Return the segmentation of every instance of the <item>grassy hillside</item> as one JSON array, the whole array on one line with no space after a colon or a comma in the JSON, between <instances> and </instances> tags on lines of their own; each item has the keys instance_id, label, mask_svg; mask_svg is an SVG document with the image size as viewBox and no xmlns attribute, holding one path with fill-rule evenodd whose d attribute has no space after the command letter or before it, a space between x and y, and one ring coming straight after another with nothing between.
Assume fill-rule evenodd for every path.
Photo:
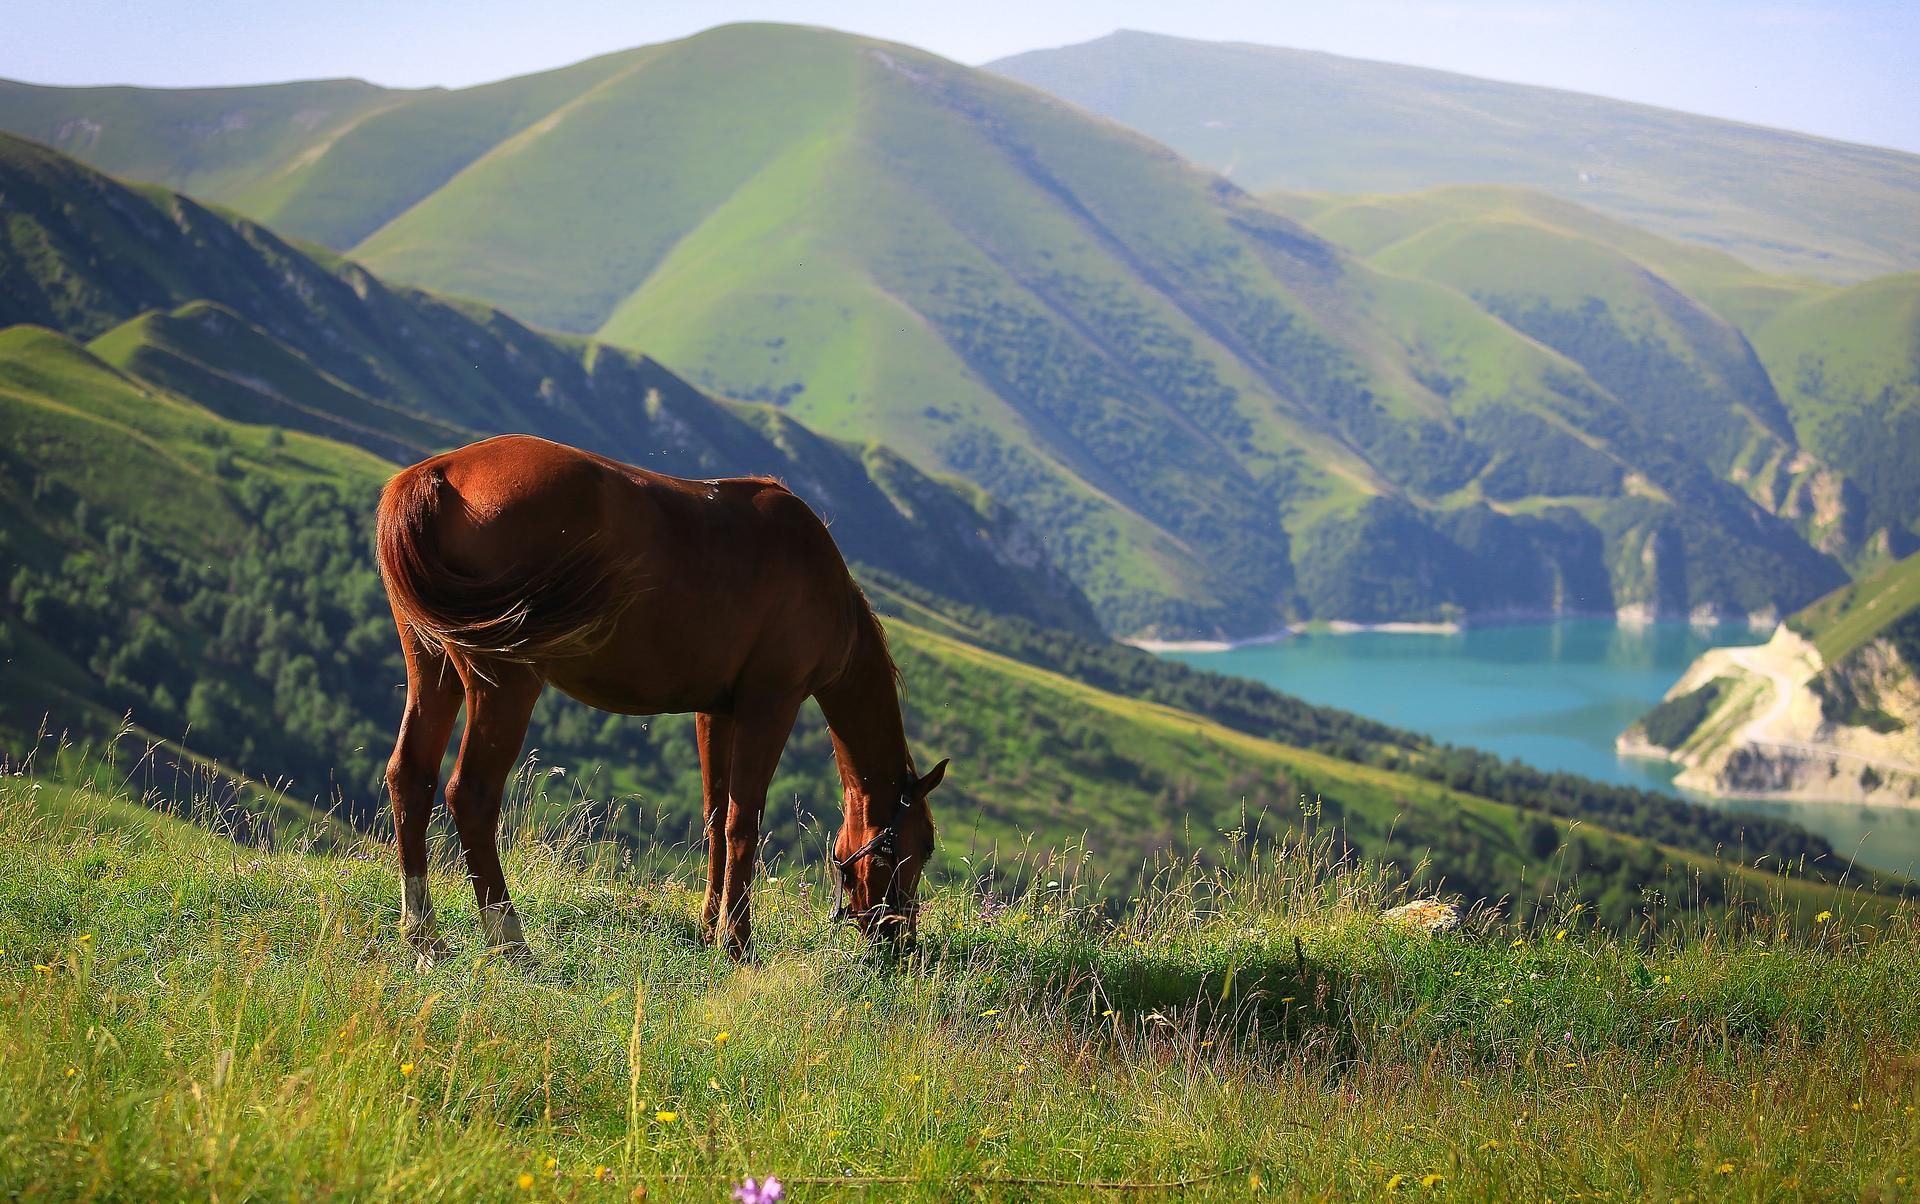
<instances>
[{"instance_id":1,"label":"grassy hillside","mask_svg":"<svg viewBox=\"0 0 1920 1204\"><path fill-rule=\"evenodd\" d=\"M1845 586L1790 617L1787 623L1799 634L1812 642L1827 665L1839 664L1863 645L1884 635L1888 629L1920 608L1920 554L1914 554L1869 577Z\"/></svg>"},{"instance_id":2,"label":"grassy hillside","mask_svg":"<svg viewBox=\"0 0 1920 1204\"><path fill-rule=\"evenodd\" d=\"M1244 44L1212 43L1127 31L1079 45L1015 55L989 67L1140 130L1248 188L1398 193L1459 183L1513 184L1552 192L1665 236L1721 249L1768 270L1844 282L1920 266L1920 214L1911 201L1920 184L1920 157L1586 95L1319 53Z\"/></svg>"},{"instance_id":3,"label":"grassy hillside","mask_svg":"<svg viewBox=\"0 0 1920 1204\"><path fill-rule=\"evenodd\" d=\"M298 236L324 236L378 273L503 304L523 318L646 350L711 390L775 403L816 431L887 444L915 463L969 477L1024 518L1116 632L1250 633L1302 616L1378 619L1524 610L1747 612L1795 607L1840 581L1840 570L1574 361L1490 317L1448 289L1371 269L1154 144L1011 82L899 46L809 28L736 26L489 88L403 99L315 151L269 203L223 195ZM365 172L418 158L421 171Z\"/></svg>"},{"instance_id":4,"label":"grassy hillside","mask_svg":"<svg viewBox=\"0 0 1920 1204\"><path fill-rule=\"evenodd\" d=\"M1882 553L1905 554L1920 531L1920 475L1912 467L1920 458L1920 274L1908 273L1811 296L1781 309L1753 333L1754 344L1776 382L1807 448L1848 475L1861 491L1867 531L1891 528L1903 536Z\"/></svg>"},{"instance_id":5,"label":"grassy hillside","mask_svg":"<svg viewBox=\"0 0 1920 1204\"><path fill-rule=\"evenodd\" d=\"M1596 933L1570 903L1529 934L1420 936L1377 918L1394 896L1363 866L1331 864L1322 846L1263 846L1228 874L1165 876L1117 923L1068 886L1041 886L1008 901L957 888L936 892L923 916L920 953L899 968L863 961L825 921L821 883L785 867L761 894L761 965L734 969L692 941L697 895L562 832L522 826L506 854L541 961L530 971L479 958L470 906L442 907L457 955L419 976L394 929L399 886L374 849L339 858L240 851L182 823L133 822L125 796L72 795L8 774L0 791L0 1104L11 1118L0 1181L36 1197L453 1196L482 1199L723 1198L744 1176L781 1178L791 1199L1083 1199L1092 1184L1199 1199L1362 1197L1396 1190L1479 1200L1686 1195L1726 1199L1901 1198L1918 1173L1920 1087L1901 1052L1920 1039L1912 981L1920 969L1912 914L1862 926L1842 908L1803 929L1762 914L1737 926L1700 923L1637 945ZM442 868L434 886L452 904L463 885Z\"/></svg>"},{"instance_id":6,"label":"grassy hillside","mask_svg":"<svg viewBox=\"0 0 1920 1204\"><path fill-rule=\"evenodd\" d=\"M773 472L791 481L822 509L851 553L955 597L1083 631L1096 630L1089 606L1006 509L970 485L933 479L881 445L824 439L771 407L717 401L650 359L600 344L539 334L497 310L384 284L356 265L288 244L261 227L158 190L128 188L41 147L0 136L0 182L15 207L0 244L0 324L41 323L83 340L104 364L245 424L265 424L345 441L401 463L498 431L526 431L577 444L644 466L689 477Z\"/></svg>"},{"instance_id":7,"label":"grassy hillside","mask_svg":"<svg viewBox=\"0 0 1920 1204\"><path fill-rule=\"evenodd\" d=\"M1758 272L1719 252L1668 241L1569 202L1525 189L1472 186L1394 195L1273 194L1268 200L1384 271L1438 283L1465 295L1508 326L1572 359L1649 424L1664 429L1761 506L1793 523L1810 542L1867 572L1915 546L1920 501L1906 463L1920 452L1920 419L1913 419L1920 359L1920 319L1910 275L1845 288Z\"/></svg>"},{"instance_id":8,"label":"grassy hillside","mask_svg":"<svg viewBox=\"0 0 1920 1204\"><path fill-rule=\"evenodd\" d=\"M6 660L0 719L16 749L47 725L96 746L133 720L149 738L168 739L362 827L383 822L380 776L400 700L397 646L368 554L373 490L387 466L361 450L275 427L239 423L117 371L62 335L25 326L0 333L0 400L20 433L0 488L5 540L15 559L0 616L0 650ZM1769 855L1818 881L1844 874L1821 842L1777 824L1659 828L1668 849L1584 826L1549 872L1568 819L1640 824L1631 813L1566 811L1545 789L1483 801L1470 792L1506 779L1408 773L1341 760L1156 704L1130 702L956 638L952 621L891 619L917 745L964 767L943 797L949 838L976 856L1013 860L1030 839L1037 854L1071 861L1118 898L1143 862L1200 851L1251 819L1299 815L1303 802L1357 846L1475 897L1508 898L1524 914L1566 874L1612 924L1667 905L1644 893L1677 876L1698 874L1697 900L1725 907L1743 875L1711 858L1723 843ZM634 846L662 834L687 842L697 833L697 763L687 717L623 721L550 696L535 717L526 785L542 813L565 802L573 783L623 802L604 816L610 833ZM809 710L773 786L772 848L800 852L814 840L802 815L832 815L839 794L822 725Z\"/></svg>"}]
</instances>

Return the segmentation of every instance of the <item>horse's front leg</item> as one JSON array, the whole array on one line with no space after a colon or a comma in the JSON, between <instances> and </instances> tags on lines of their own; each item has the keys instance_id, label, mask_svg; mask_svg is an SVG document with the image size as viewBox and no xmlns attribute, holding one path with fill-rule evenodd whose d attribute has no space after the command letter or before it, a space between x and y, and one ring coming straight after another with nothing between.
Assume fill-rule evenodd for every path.
<instances>
[{"instance_id":1,"label":"horse's front leg","mask_svg":"<svg viewBox=\"0 0 1920 1204\"><path fill-rule=\"evenodd\" d=\"M725 875L728 862L727 819L729 812L729 788L734 726L730 716L702 714L696 716L696 735L702 776L704 827L708 848L708 863L700 933L703 942L709 944L714 941L725 888Z\"/></svg>"},{"instance_id":2,"label":"horse's front leg","mask_svg":"<svg viewBox=\"0 0 1920 1204\"><path fill-rule=\"evenodd\" d=\"M722 909L725 927L723 947L737 961L751 957L751 884L757 860L761 822L767 790L802 700L798 697L775 704L736 712L729 772L729 803L725 820L726 852Z\"/></svg>"}]
</instances>

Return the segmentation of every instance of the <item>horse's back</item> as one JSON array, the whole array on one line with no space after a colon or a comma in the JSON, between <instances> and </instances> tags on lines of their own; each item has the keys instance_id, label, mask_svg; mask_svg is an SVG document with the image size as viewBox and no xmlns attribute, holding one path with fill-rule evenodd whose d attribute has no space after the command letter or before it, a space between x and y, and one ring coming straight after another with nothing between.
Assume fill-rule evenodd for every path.
<instances>
[{"instance_id":1,"label":"horse's back","mask_svg":"<svg viewBox=\"0 0 1920 1204\"><path fill-rule=\"evenodd\" d=\"M471 624L488 615L514 613L521 627L540 636L471 647L477 653L540 661L552 684L604 709L640 712L720 708L745 678L810 685L845 654L851 580L826 527L807 504L775 479L760 477L697 481L665 476L532 436L500 436L423 461L397 477L388 494L415 497L437 487L445 493L417 522L460 599L478 590L491 596L461 614ZM382 528L404 520L401 504L382 504Z\"/></svg>"}]
</instances>

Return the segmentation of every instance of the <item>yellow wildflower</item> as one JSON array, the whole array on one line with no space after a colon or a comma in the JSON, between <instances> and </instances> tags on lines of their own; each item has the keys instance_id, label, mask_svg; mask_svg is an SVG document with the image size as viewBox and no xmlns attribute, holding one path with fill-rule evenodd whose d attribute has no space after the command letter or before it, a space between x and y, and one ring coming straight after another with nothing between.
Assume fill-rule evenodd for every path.
<instances>
[{"instance_id":1,"label":"yellow wildflower","mask_svg":"<svg viewBox=\"0 0 1920 1204\"><path fill-rule=\"evenodd\" d=\"M1481 1151L1497 1150L1501 1144L1498 1139L1488 1139L1477 1148Z\"/></svg>"},{"instance_id":2,"label":"yellow wildflower","mask_svg":"<svg viewBox=\"0 0 1920 1204\"><path fill-rule=\"evenodd\" d=\"M1397 1191L1401 1183L1404 1179L1404 1174L1396 1173L1387 1180L1385 1187L1385 1191L1390 1193Z\"/></svg>"},{"instance_id":3,"label":"yellow wildflower","mask_svg":"<svg viewBox=\"0 0 1920 1204\"><path fill-rule=\"evenodd\" d=\"M713 1039L715 1045L720 1046L725 1045L730 1039L730 1034L727 1030L716 1033Z\"/></svg>"},{"instance_id":4,"label":"yellow wildflower","mask_svg":"<svg viewBox=\"0 0 1920 1204\"><path fill-rule=\"evenodd\" d=\"M678 1120L678 1115L676 1111L661 1110L656 1112L656 1121L663 1124L672 1123Z\"/></svg>"},{"instance_id":5,"label":"yellow wildflower","mask_svg":"<svg viewBox=\"0 0 1920 1204\"><path fill-rule=\"evenodd\" d=\"M83 933L76 939L80 942L87 942L93 940L93 934L89 933Z\"/></svg>"},{"instance_id":6,"label":"yellow wildflower","mask_svg":"<svg viewBox=\"0 0 1920 1204\"><path fill-rule=\"evenodd\" d=\"M1716 1167L1716 1173L1720 1175L1729 1175L1733 1173L1734 1167L1731 1162L1723 1162Z\"/></svg>"},{"instance_id":7,"label":"yellow wildflower","mask_svg":"<svg viewBox=\"0 0 1920 1204\"><path fill-rule=\"evenodd\" d=\"M988 1009L981 1012L980 1015L983 1018L991 1017L999 1014L999 1009Z\"/></svg>"},{"instance_id":8,"label":"yellow wildflower","mask_svg":"<svg viewBox=\"0 0 1920 1204\"><path fill-rule=\"evenodd\" d=\"M1554 939L1557 941L1563 941L1566 937L1568 933L1567 929L1563 928L1558 930Z\"/></svg>"},{"instance_id":9,"label":"yellow wildflower","mask_svg":"<svg viewBox=\"0 0 1920 1204\"><path fill-rule=\"evenodd\" d=\"M548 1156L544 1162L544 1168L550 1172L557 1170L557 1161L554 1157Z\"/></svg>"},{"instance_id":10,"label":"yellow wildflower","mask_svg":"<svg viewBox=\"0 0 1920 1204\"><path fill-rule=\"evenodd\" d=\"M531 1191L535 1181L534 1176L530 1173L523 1173L518 1176L517 1182L519 1187L524 1191Z\"/></svg>"},{"instance_id":11,"label":"yellow wildflower","mask_svg":"<svg viewBox=\"0 0 1920 1204\"><path fill-rule=\"evenodd\" d=\"M603 1165L597 1165L594 1170L593 1175L594 1180L598 1182L609 1182L613 1180L614 1175L610 1167Z\"/></svg>"},{"instance_id":12,"label":"yellow wildflower","mask_svg":"<svg viewBox=\"0 0 1920 1204\"><path fill-rule=\"evenodd\" d=\"M403 1062L399 1068L399 1072L403 1077L410 1076L416 1071L416 1065L412 1062Z\"/></svg>"},{"instance_id":13,"label":"yellow wildflower","mask_svg":"<svg viewBox=\"0 0 1920 1204\"><path fill-rule=\"evenodd\" d=\"M1833 912L1827 910L1823 910L1815 916L1815 923L1825 923L1831 920Z\"/></svg>"},{"instance_id":14,"label":"yellow wildflower","mask_svg":"<svg viewBox=\"0 0 1920 1204\"><path fill-rule=\"evenodd\" d=\"M1444 1180L1444 1176L1436 1172L1427 1174L1421 1178L1420 1183L1423 1188L1431 1189Z\"/></svg>"},{"instance_id":15,"label":"yellow wildflower","mask_svg":"<svg viewBox=\"0 0 1920 1204\"><path fill-rule=\"evenodd\" d=\"M44 974L51 974L52 970L51 966L44 964L34 964L34 971Z\"/></svg>"}]
</instances>

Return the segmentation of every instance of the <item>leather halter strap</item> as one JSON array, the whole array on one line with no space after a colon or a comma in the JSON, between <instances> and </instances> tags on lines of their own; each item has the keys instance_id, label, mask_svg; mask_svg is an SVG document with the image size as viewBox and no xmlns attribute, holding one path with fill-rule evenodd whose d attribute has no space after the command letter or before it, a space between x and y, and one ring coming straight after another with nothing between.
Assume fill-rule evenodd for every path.
<instances>
[{"instance_id":1,"label":"leather halter strap","mask_svg":"<svg viewBox=\"0 0 1920 1204\"><path fill-rule=\"evenodd\" d=\"M900 820L913 807L911 794L903 793L893 820L865 843L843 859L833 859L836 868L842 875L864 859L875 854L884 854L890 862L894 859ZM834 920L845 920L852 916L848 901L844 897L834 912ZM836 876L835 890L845 896L845 888ZM874 907L883 909L888 905L879 901Z\"/></svg>"}]
</instances>

